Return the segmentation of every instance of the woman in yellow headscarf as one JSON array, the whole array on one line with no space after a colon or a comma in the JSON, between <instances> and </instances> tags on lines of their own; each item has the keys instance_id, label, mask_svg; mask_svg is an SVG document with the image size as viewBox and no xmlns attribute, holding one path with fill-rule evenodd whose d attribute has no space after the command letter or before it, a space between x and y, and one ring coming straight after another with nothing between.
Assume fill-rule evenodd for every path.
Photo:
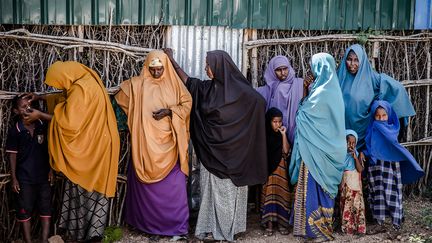
<instances>
[{"instance_id":1,"label":"woman in yellow headscarf","mask_svg":"<svg viewBox=\"0 0 432 243\"><path fill-rule=\"evenodd\" d=\"M131 78L120 85L121 89L115 98L120 107L124 110L128 118L128 125L131 136L132 148L132 163L128 171L128 181L125 208L125 221L129 224L140 230L153 235L178 236L187 234L189 213L187 201L186 178L188 171L189 118L192 104L192 99L189 93L166 56L162 51L153 51L148 54L140 76Z\"/></svg>"},{"instance_id":2,"label":"woman in yellow headscarf","mask_svg":"<svg viewBox=\"0 0 432 243\"><path fill-rule=\"evenodd\" d=\"M114 112L104 86L99 76L92 70L83 64L72 61L63 62L57 61L48 68L45 83L50 86L63 90L65 95L64 100L56 105L52 116L35 110L28 116L38 119L46 119L51 120L48 136L48 144L51 157L51 165L53 169L62 173L67 177L59 226L67 230L66 234L70 241L83 241L102 237L108 214L109 203L108 198L115 195L120 143Z\"/></svg>"}]
</instances>

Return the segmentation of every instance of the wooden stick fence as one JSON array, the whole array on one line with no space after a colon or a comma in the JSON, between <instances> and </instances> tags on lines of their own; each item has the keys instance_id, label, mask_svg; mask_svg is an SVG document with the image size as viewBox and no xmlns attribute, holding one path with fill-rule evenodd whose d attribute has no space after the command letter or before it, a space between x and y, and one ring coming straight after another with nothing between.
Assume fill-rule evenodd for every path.
<instances>
[{"instance_id":1,"label":"wooden stick fence","mask_svg":"<svg viewBox=\"0 0 432 243\"><path fill-rule=\"evenodd\" d=\"M423 32L391 32L384 34L369 34L361 33L349 34L330 31L323 32L319 31L291 31L269 30L249 30L247 33L248 37L243 44L245 50L243 56L243 67L248 67L248 71L242 70L248 74L253 84L264 85L263 73L269 60L276 55L284 55L289 58L298 76L303 77L307 74L310 58L314 53L327 52L333 55L337 61L341 60L347 47L357 42L363 42L368 53L369 60L377 71L389 74L404 85L408 92L416 110L417 114L409 120L407 129L401 132L403 136L402 144L410 150L425 170L426 176L416 185L404 187L407 193L413 192L418 193L424 191L430 186L432 157L432 136L430 112L431 106L431 96L430 89L432 85L431 72L431 51L432 33L427 31Z\"/></svg>"},{"instance_id":2,"label":"wooden stick fence","mask_svg":"<svg viewBox=\"0 0 432 243\"><path fill-rule=\"evenodd\" d=\"M7 186L10 179L4 147L8 125L11 121L10 100L17 94L28 92L53 93L43 83L45 71L50 64L57 60L77 60L96 70L104 81L109 94L114 94L122 81L139 74L146 54L153 49L159 49L165 45L165 28L160 26L85 26L28 26L24 29L16 29L12 26L0 26L0 167L0 239L10 240L18 238L15 229L13 208L10 203L12 194ZM274 56L280 54L288 56L298 76L303 77L308 69L308 61L313 53L324 51L333 55L336 60L340 60L345 50L349 45L366 36L368 41L365 45L375 69L389 74L401 82L408 90L417 112L416 116L411 119L408 129L404 133L404 144L417 158L427 175L419 184L405 188L409 191L421 192L432 182L432 135L430 113L431 94L429 89L432 84L431 69L431 44L432 34L428 32L415 33L391 32L386 35L366 35L346 34L338 32L244 30L243 71L253 83L262 85L263 72L268 61ZM109 222L112 225L120 225L126 189L126 178L130 147L130 143L127 131L120 131L122 143L116 198L111 199ZM55 212L58 213L63 192L61 176L54 188L54 202Z\"/></svg>"},{"instance_id":3,"label":"wooden stick fence","mask_svg":"<svg viewBox=\"0 0 432 243\"><path fill-rule=\"evenodd\" d=\"M15 95L26 92L51 93L56 92L49 89L43 84L45 71L50 64L57 60L73 60L80 61L98 72L104 81L109 94L115 93L120 82L140 73L144 58L150 50L162 48L165 42L165 27L161 26L104 26L26 26L26 29L13 29L13 26L0 26L0 157L0 239L8 241L18 238L14 216L14 208L12 204L12 194L8 185L10 178L4 147L7 134L7 128L11 122L10 101ZM126 189L126 177L130 146L127 132L121 130L121 157L119 161L119 174L117 180L117 190L116 197L110 199L109 225L120 225ZM63 191L63 179L60 175L54 186L53 191L54 220L58 220L57 216L60 208ZM58 232L55 224L54 224L54 233ZM33 230L39 230L38 226Z\"/></svg>"}]
</instances>

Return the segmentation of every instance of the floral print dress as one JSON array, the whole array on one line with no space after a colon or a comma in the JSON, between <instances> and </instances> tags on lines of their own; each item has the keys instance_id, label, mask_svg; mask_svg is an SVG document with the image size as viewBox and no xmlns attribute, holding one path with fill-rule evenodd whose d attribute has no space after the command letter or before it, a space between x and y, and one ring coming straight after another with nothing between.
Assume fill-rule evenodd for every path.
<instances>
[{"instance_id":1,"label":"floral print dress","mask_svg":"<svg viewBox=\"0 0 432 243\"><path fill-rule=\"evenodd\" d=\"M340 186L340 205L342 221L342 232L349 234L365 234L366 232L365 208L362 190L361 174L354 170L348 170L344 172L344 173L341 185Z\"/></svg>"}]
</instances>

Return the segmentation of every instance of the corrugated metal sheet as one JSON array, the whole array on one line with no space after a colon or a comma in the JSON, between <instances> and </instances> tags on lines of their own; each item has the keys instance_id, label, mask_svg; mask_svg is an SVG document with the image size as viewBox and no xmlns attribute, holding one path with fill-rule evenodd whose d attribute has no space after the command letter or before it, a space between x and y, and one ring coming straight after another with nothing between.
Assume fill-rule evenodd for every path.
<instances>
[{"instance_id":1,"label":"corrugated metal sheet","mask_svg":"<svg viewBox=\"0 0 432 243\"><path fill-rule=\"evenodd\" d=\"M415 0L209 0L205 1L199 0L0 0L0 24L56 24L61 25L68 24L99 24L104 25L109 24L111 19L113 24L154 25L160 22L169 25L193 25L216 26L228 26L234 28L281 29L351 30L364 29L412 29L414 25Z\"/></svg>"},{"instance_id":2,"label":"corrugated metal sheet","mask_svg":"<svg viewBox=\"0 0 432 243\"><path fill-rule=\"evenodd\" d=\"M204 70L206 61L206 52L213 50L223 50L230 54L233 60L241 70L242 56L243 30L239 29L232 29L227 27L207 26L201 26L197 27L193 26L172 26L168 29L167 40L167 46L173 48L175 60L179 63L190 76L202 79L208 79Z\"/></svg>"},{"instance_id":3,"label":"corrugated metal sheet","mask_svg":"<svg viewBox=\"0 0 432 243\"><path fill-rule=\"evenodd\" d=\"M432 0L418 0L416 1L415 22L415 29L432 29Z\"/></svg>"}]
</instances>

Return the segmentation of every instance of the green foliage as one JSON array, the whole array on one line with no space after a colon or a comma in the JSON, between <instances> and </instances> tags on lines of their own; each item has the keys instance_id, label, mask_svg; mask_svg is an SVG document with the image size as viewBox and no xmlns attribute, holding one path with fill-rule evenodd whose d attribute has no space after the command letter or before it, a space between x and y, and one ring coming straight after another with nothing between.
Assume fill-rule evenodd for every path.
<instances>
[{"instance_id":1,"label":"green foliage","mask_svg":"<svg viewBox=\"0 0 432 243\"><path fill-rule=\"evenodd\" d=\"M411 234L409 237L409 242L416 243L432 243L432 236L421 233L419 234ZM432 208L426 208L421 211L421 223L427 227L432 228Z\"/></svg>"},{"instance_id":2,"label":"green foliage","mask_svg":"<svg viewBox=\"0 0 432 243\"><path fill-rule=\"evenodd\" d=\"M384 33L381 31L375 30L368 28L369 29L355 33L356 37L357 35L356 42L362 45L364 45L366 44L368 40L371 35L380 35Z\"/></svg>"},{"instance_id":3,"label":"green foliage","mask_svg":"<svg viewBox=\"0 0 432 243\"><path fill-rule=\"evenodd\" d=\"M409 236L408 241L412 243L425 243L424 234L413 234Z\"/></svg>"},{"instance_id":4,"label":"green foliage","mask_svg":"<svg viewBox=\"0 0 432 243\"><path fill-rule=\"evenodd\" d=\"M408 239L409 242L414 243L432 243L432 236L427 236L424 234L411 234Z\"/></svg>"},{"instance_id":5,"label":"green foliage","mask_svg":"<svg viewBox=\"0 0 432 243\"><path fill-rule=\"evenodd\" d=\"M365 45L367 43L369 36L369 35L364 33L360 33L358 34L357 35L356 42L362 45Z\"/></svg>"},{"instance_id":6,"label":"green foliage","mask_svg":"<svg viewBox=\"0 0 432 243\"><path fill-rule=\"evenodd\" d=\"M424 225L430 227L432 227L432 209L430 208L426 208L428 209L424 209L422 213L423 217L422 220Z\"/></svg>"},{"instance_id":7,"label":"green foliage","mask_svg":"<svg viewBox=\"0 0 432 243\"><path fill-rule=\"evenodd\" d=\"M429 186L428 185L424 191L423 190L422 196L431 200L432 202L432 185Z\"/></svg>"},{"instance_id":8,"label":"green foliage","mask_svg":"<svg viewBox=\"0 0 432 243\"><path fill-rule=\"evenodd\" d=\"M117 241L118 241L123 237L123 233L121 228L117 226L110 226L106 228L104 232L104 236L102 242L105 243L111 243Z\"/></svg>"}]
</instances>

